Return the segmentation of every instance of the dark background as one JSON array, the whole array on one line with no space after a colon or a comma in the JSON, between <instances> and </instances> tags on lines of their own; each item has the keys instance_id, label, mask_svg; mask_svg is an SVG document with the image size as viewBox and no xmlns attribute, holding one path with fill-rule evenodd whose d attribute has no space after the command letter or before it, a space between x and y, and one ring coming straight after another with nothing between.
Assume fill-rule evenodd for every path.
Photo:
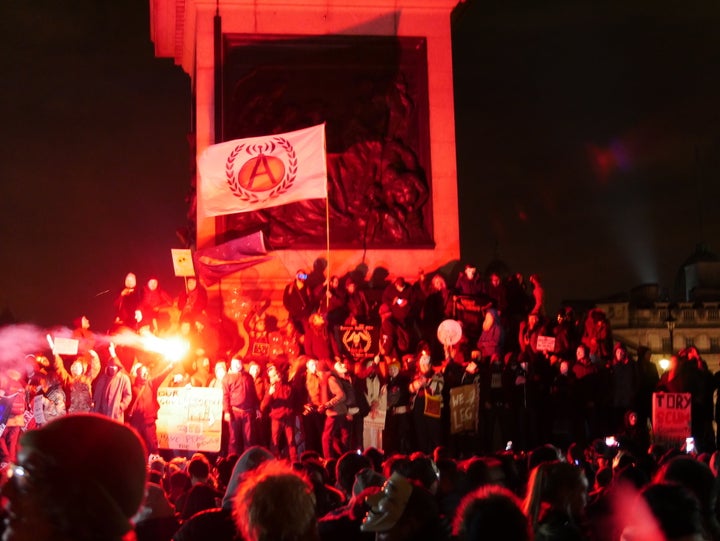
<instances>
[{"instance_id":1,"label":"dark background","mask_svg":"<svg viewBox=\"0 0 720 541\"><path fill-rule=\"evenodd\" d=\"M565 298L597 298L625 291L642 282L658 282L671 294L677 269L700 241L717 250L720 227L718 212L720 55L720 7L716 1L634 3L566 0L538 2L468 2L455 12L454 56L462 257L483 268L497 257L522 274L541 273L551 311ZM185 227L190 174L187 134L190 128L190 79L168 59L153 58L147 0L6 0L0 4L0 103L2 118L0 161L0 310L7 307L18 320L46 325L69 324L76 315L88 313L97 331L109 325L113 302L127 271L134 270L143 284L153 273L171 293L178 293L183 281L173 277L169 248L182 246L175 230Z\"/></svg>"}]
</instances>

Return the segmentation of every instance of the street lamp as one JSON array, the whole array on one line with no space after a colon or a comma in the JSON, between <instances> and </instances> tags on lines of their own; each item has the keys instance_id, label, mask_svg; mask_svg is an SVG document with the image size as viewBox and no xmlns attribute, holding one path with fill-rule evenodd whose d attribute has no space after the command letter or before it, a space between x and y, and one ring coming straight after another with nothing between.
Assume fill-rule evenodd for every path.
<instances>
[{"instance_id":1,"label":"street lamp","mask_svg":"<svg viewBox=\"0 0 720 541\"><path fill-rule=\"evenodd\" d=\"M668 315L664 321L669 332L670 342L670 353L672 354L674 351L674 331L676 324L676 320L670 311L668 311Z\"/></svg>"}]
</instances>

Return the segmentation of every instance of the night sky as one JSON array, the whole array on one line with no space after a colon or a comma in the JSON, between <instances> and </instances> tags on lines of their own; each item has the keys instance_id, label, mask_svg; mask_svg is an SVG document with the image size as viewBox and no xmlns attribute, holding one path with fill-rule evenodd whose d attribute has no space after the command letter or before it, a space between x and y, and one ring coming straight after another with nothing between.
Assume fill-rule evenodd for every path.
<instances>
[{"instance_id":1,"label":"night sky","mask_svg":"<svg viewBox=\"0 0 720 541\"><path fill-rule=\"evenodd\" d=\"M541 274L551 310L563 299L601 298L628 291L639 284L656 282L671 295L677 270L700 241L719 251L720 231L720 3L713 1L667 2L572 1L508 2L491 0L472 3L455 26L455 67L458 169L461 198L461 239L463 256L484 265L497 255L515 271Z\"/></svg>"},{"instance_id":2,"label":"night sky","mask_svg":"<svg viewBox=\"0 0 720 541\"><path fill-rule=\"evenodd\" d=\"M3 126L0 165L0 226L3 264L0 268L0 305L8 305L17 319L44 325L69 325L77 315L87 312L96 331L103 330L111 323L113 298L120 292L126 272L133 270L143 282L154 273L164 287L177 293L183 282L174 277L169 249L181 246L174 231L186 225L186 198L190 180L187 135L190 128L190 79L169 59L155 59L150 38L147 0L47 0L35 1L13 0L0 3L2 81L0 85Z\"/></svg>"},{"instance_id":3,"label":"night sky","mask_svg":"<svg viewBox=\"0 0 720 541\"><path fill-rule=\"evenodd\" d=\"M623 7L626 2L541 2L470 2L455 23L455 72L462 257L483 268L497 256L516 272L541 274L552 311L562 299L599 298L628 290L639 283L658 282L670 291L678 268L699 241L720 250L720 181L720 3L713 1L647 3L647 9ZM2 142L0 161L0 225L2 264L0 268L0 309L7 306L18 320L45 325L69 325L74 317L87 312L98 331L110 324L112 301L130 269L144 282L152 274L172 293L177 293L183 282L173 277L170 248L182 246L175 232L185 226L189 177L190 81L170 59L155 59L149 33L147 0L6 0L0 3Z\"/></svg>"}]
</instances>

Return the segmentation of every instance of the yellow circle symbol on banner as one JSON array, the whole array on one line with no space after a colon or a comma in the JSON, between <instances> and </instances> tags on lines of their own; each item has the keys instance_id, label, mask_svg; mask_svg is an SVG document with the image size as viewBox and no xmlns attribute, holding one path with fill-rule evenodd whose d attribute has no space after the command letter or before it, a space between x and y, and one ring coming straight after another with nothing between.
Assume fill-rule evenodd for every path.
<instances>
[{"instance_id":1,"label":"yellow circle symbol on banner","mask_svg":"<svg viewBox=\"0 0 720 541\"><path fill-rule=\"evenodd\" d=\"M282 182L285 172L285 166L282 160L273 156L259 155L249 160L242 165L238 174L238 183L244 189L250 191L265 191L270 190Z\"/></svg>"}]
</instances>

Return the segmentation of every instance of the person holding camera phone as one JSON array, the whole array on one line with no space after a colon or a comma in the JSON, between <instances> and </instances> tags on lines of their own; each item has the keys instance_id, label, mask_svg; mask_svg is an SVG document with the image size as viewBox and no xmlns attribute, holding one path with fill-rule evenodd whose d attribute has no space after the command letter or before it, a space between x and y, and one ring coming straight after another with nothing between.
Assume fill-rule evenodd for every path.
<instances>
[{"instance_id":1,"label":"person holding camera phone","mask_svg":"<svg viewBox=\"0 0 720 541\"><path fill-rule=\"evenodd\" d=\"M307 285L308 273L304 270L300 268L297 272L292 282L287 285L283 292L283 304L288 313L290 319L301 334L305 334L308 318L314 311L317 306L313 293Z\"/></svg>"}]
</instances>

